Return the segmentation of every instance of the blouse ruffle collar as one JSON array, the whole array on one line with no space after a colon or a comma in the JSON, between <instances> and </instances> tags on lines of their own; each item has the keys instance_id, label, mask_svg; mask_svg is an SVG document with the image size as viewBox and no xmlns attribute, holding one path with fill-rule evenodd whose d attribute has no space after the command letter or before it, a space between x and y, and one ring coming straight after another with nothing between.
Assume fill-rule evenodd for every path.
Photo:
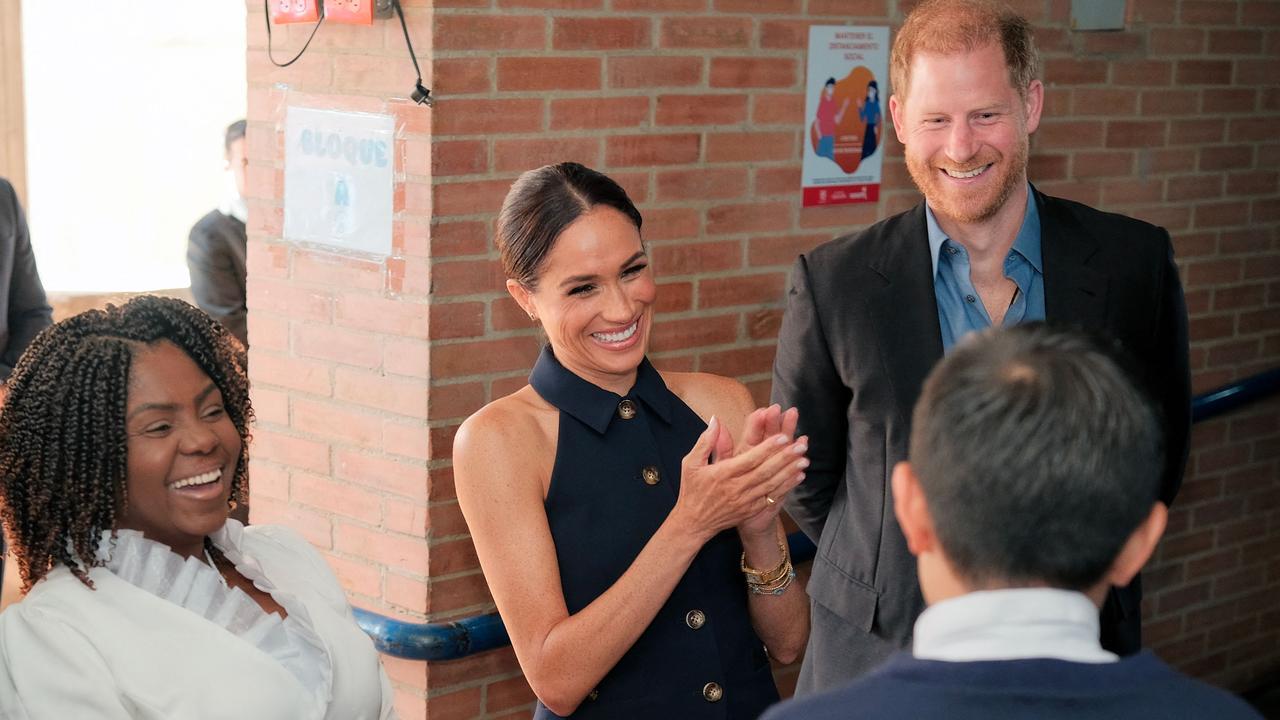
<instances>
[{"instance_id":1,"label":"blouse ruffle collar","mask_svg":"<svg viewBox=\"0 0 1280 720\"><path fill-rule=\"evenodd\" d=\"M250 580L256 588L270 594L289 614L284 620L274 613L267 613L240 588L224 586L220 574L201 557L183 558L166 545L147 539L138 530L117 530L113 541L110 531L104 533L96 555L113 574L129 584L190 611L255 647L287 669L312 696L315 708L314 717L324 717L332 696L332 662L303 602L294 595L277 587L268 580L259 562L243 550L244 526L229 518L225 525L211 536L213 543L244 577Z\"/></svg>"}]
</instances>

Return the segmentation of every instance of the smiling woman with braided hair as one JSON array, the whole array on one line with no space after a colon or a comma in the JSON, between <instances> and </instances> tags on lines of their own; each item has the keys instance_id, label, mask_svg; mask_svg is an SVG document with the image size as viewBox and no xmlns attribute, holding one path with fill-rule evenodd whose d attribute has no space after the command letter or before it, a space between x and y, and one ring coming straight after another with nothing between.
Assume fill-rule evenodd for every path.
<instances>
[{"instance_id":1,"label":"smiling woman with braided hair","mask_svg":"<svg viewBox=\"0 0 1280 720\"><path fill-rule=\"evenodd\" d=\"M321 557L297 533L280 526L245 527L226 515L245 496L251 411L242 355L224 328L183 301L147 296L66 319L39 335L14 370L0 417L0 514L16 553L26 599L0 614L0 717L189 718L394 718L391 692L370 640L355 625L341 587Z\"/></svg>"}]
</instances>

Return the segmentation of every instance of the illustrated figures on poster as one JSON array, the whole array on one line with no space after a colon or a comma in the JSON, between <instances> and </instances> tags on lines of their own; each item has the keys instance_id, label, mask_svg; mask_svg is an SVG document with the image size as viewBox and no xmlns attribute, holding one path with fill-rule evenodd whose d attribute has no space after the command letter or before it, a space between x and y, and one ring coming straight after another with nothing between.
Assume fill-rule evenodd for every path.
<instances>
[{"instance_id":1,"label":"illustrated figures on poster","mask_svg":"<svg viewBox=\"0 0 1280 720\"><path fill-rule=\"evenodd\" d=\"M879 144L879 129L881 125L882 118L878 96L878 83L873 79L867 84L866 99L859 101L859 117L864 125L861 159L865 159L874 153Z\"/></svg>"},{"instance_id":2,"label":"illustrated figures on poster","mask_svg":"<svg viewBox=\"0 0 1280 720\"><path fill-rule=\"evenodd\" d=\"M836 78L828 78L824 86L813 125L813 130L818 137L817 150L818 155L835 161L835 139L837 126L841 123L850 102L849 98L844 98L839 110L836 110L837 101L835 97Z\"/></svg>"}]
</instances>

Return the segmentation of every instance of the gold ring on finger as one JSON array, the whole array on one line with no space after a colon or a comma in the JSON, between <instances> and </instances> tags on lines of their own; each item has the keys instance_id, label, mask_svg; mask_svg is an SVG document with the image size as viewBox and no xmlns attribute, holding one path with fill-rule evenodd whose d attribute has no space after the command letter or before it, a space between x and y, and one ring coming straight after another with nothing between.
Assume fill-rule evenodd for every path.
<instances>
[{"instance_id":1,"label":"gold ring on finger","mask_svg":"<svg viewBox=\"0 0 1280 720\"><path fill-rule=\"evenodd\" d=\"M770 496L766 495L765 499L768 505L772 506L777 502L772 498Z\"/></svg>"}]
</instances>

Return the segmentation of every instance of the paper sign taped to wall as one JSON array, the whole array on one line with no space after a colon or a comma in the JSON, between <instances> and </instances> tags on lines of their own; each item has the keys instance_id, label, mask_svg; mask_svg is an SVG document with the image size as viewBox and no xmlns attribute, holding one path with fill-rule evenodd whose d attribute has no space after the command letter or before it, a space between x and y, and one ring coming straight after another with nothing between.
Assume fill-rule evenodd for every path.
<instances>
[{"instance_id":1,"label":"paper sign taped to wall","mask_svg":"<svg viewBox=\"0 0 1280 720\"><path fill-rule=\"evenodd\" d=\"M286 119L284 214L284 239L291 241L319 245L326 248L383 256L391 255L392 245L394 118L387 115L288 107Z\"/></svg>"},{"instance_id":2,"label":"paper sign taped to wall","mask_svg":"<svg viewBox=\"0 0 1280 720\"><path fill-rule=\"evenodd\" d=\"M888 27L810 26L806 94L806 121L803 146L803 207L877 201L879 197L884 121L887 115L889 31Z\"/></svg>"}]
</instances>

